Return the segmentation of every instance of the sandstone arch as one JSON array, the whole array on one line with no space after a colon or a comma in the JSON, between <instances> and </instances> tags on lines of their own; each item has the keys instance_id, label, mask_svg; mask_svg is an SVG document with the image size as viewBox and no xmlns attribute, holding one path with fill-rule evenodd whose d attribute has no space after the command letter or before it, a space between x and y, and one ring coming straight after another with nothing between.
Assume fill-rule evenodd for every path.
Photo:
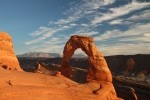
<instances>
[{"instance_id":1,"label":"sandstone arch","mask_svg":"<svg viewBox=\"0 0 150 100\"><path fill-rule=\"evenodd\" d=\"M112 77L111 73L103 56L101 52L99 52L94 43L94 39L91 37L82 36L74 35L75 36L71 36L71 37L66 44L64 48L63 55L63 57L61 65L61 73L65 76L70 77L70 76L72 72L72 71L69 64L69 60L72 56L74 53L76 49L81 48L88 56L89 63L89 67L87 77L87 81L93 81L102 82L100 81L108 82L112 82Z\"/></svg>"}]
</instances>

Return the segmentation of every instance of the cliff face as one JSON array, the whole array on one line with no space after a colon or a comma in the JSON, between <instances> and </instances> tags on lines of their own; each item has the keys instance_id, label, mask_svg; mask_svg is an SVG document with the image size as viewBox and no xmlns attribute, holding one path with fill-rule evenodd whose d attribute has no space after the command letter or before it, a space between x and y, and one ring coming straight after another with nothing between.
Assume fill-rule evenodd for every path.
<instances>
[{"instance_id":1,"label":"cliff face","mask_svg":"<svg viewBox=\"0 0 150 100\"><path fill-rule=\"evenodd\" d=\"M148 54L140 54L136 55L123 55L109 56L105 57L106 60L109 67L111 71L112 72L117 75L120 74L122 73L120 72L126 72L130 73L128 72L132 73L131 72L137 75L142 72L144 72L144 74L150 74L150 55Z\"/></svg>"},{"instance_id":2,"label":"cliff face","mask_svg":"<svg viewBox=\"0 0 150 100\"><path fill-rule=\"evenodd\" d=\"M11 70L17 70L21 71L21 69L17 58L16 57L16 56L14 52L13 45L11 37L8 33L4 32L0 32L0 66L6 69Z\"/></svg>"}]
</instances>

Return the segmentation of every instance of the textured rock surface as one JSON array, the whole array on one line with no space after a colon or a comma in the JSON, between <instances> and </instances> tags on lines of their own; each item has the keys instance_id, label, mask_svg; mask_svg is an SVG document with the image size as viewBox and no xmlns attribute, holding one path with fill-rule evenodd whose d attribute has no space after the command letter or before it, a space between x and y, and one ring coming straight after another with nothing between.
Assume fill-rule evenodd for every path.
<instances>
[{"instance_id":1,"label":"textured rock surface","mask_svg":"<svg viewBox=\"0 0 150 100\"><path fill-rule=\"evenodd\" d=\"M0 78L0 100L117 100L115 99L104 98L105 96L110 94L111 97L112 95L110 92L106 91L107 92L100 95L94 94L92 93L93 89L99 88L100 86L100 85L96 83L80 84L79 84L68 79L62 76L60 72L57 73L56 76L52 76L35 73L24 72L18 71L7 71L2 68L0 68L0 77L4 77L2 78ZM111 86L109 83L105 85Z\"/></svg>"},{"instance_id":2,"label":"textured rock surface","mask_svg":"<svg viewBox=\"0 0 150 100\"><path fill-rule=\"evenodd\" d=\"M112 77L111 73L103 56L101 52L100 53L94 44L94 39L91 37L80 36L74 35L76 36L72 36L66 44L63 53L63 57L61 67L61 73L66 76L69 77L71 76L72 72L71 68L69 64L69 61L72 56L74 53L76 49L81 48L88 56L89 63L89 67L87 75L87 81L92 84L97 83L97 84L92 86L92 90L94 94L100 95L102 100L113 100L117 99L117 96L114 88L112 82Z\"/></svg>"},{"instance_id":3,"label":"textured rock surface","mask_svg":"<svg viewBox=\"0 0 150 100\"><path fill-rule=\"evenodd\" d=\"M52 72L49 67L48 67L43 63L41 63L37 62L36 65L36 67L34 71L32 72L39 73L47 75L52 75Z\"/></svg>"},{"instance_id":4,"label":"textured rock surface","mask_svg":"<svg viewBox=\"0 0 150 100\"><path fill-rule=\"evenodd\" d=\"M97 81L101 81L112 82L112 77L111 73L103 56L101 52L99 52L94 43L94 39L91 37L80 36L74 35L76 36L72 36L66 44L64 49L62 62L61 66L61 70L62 74L68 77L70 77L71 73L72 73L71 69L69 65L69 61L72 56L74 53L76 49L81 48L88 56L89 64L89 68L87 77L87 81L93 80Z\"/></svg>"},{"instance_id":5,"label":"textured rock surface","mask_svg":"<svg viewBox=\"0 0 150 100\"><path fill-rule=\"evenodd\" d=\"M21 71L21 69L17 58L16 57L15 53L14 53L12 41L11 36L5 32L0 32L0 67L2 67L9 70L17 70Z\"/></svg>"}]
</instances>

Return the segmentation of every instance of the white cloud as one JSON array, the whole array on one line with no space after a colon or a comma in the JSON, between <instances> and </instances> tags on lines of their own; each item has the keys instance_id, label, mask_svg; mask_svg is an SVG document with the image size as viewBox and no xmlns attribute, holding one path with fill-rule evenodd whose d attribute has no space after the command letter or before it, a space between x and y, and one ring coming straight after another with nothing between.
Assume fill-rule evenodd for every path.
<instances>
[{"instance_id":1,"label":"white cloud","mask_svg":"<svg viewBox=\"0 0 150 100\"><path fill-rule=\"evenodd\" d=\"M85 5L82 6L84 6L90 9L90 10L95 9L99 9L101 6L106 5L113 4L111 3L115 2L115 0L84 0L86 1Z\"/></svg>"},{"instance_id":2,"label":"white cloud","mask_svg":"<svg viewBox=\"0 0 150 100\"><path fill-rule=\"evenodd\" d=\"M54 22L50 21L49 24L53 24L53 23L57 25L62 25L71 23L77 21L79 19L84 17L85 16L95 12L95 10L100 8L102 6L111 4L116 1L114 0L82 0L84 1L80 1L80 3L75 4L74 2L73 5L74 3L73 7L72 7L66 12L71 13L71 16L69 16L66 18L59 19L58 21Z\"/></svg>"},{"instance_id":3,"label":"white cloud","mask_svg":"<svg viewBox=\"0 0 150 100\"><path fill-rule=\"evenodd\" d=\"M79 33L78 35L90 36L98 34L99 33L95 31L91 31L91 32Z\"/></svg>"},{"instance_id":4,"label":"white cloud","mask_svg":"<svg viewBox=\"0 0 150 100\"><path fill-rule=\"evenodd\" d=\"M149 20L150 18L150 10L145 10L147 11L142 12L131 17L126 20L128 20L131 21L129 20L134 21L145 20Z\"/></svg>"},{"instance_id":5,"label":"white cloud","mask_svg":"<svg viewBox=\"0 0 150 100\"><path fill-rule=\"evenodd\" d=\"M69 15L65 18L58 19L58 20L54 22L52 21L49 22L48 26L56 26L54 27L45 27L41 26L39 29L32 33L30 33L33 37L38 36L37 38L30 41L25 42L26 45L30 45L33 44L38 43L46 39L51 37L52 36L56 33L62 31L67 30L73 27L77 26L78 25L74 22L80 19L81 18L83 18L88 14L94 13L92 12L97 9L101 7L99 6L106 5L113 3L116 0L84 0L82 1L81 1L73 6L69 9L70 10L65 11L71 14ZM80 24L85 26L89 26L86 24ZM83 2L85 3L80 3L82 2Z\"/></svg>"},{"instance_id":6,"label":"white cloud","mask_svg":"<svg viewBox=\"0 0 150 100\"><path fill-rule=\"evenodd\" d=\"M78 25L75 23L71 23L70 25L71 27L76 26Z\"/></svg>"},{"instance_id":7,"label":"white cloud","mask_svg":"<svg viewBox=\"0 0 150 100\"><path fill-rule=\"evenodd\" d=\"M69 16L68 18L64 19L60 19L57 21L53 23L57 25L62 25L67 24L73 22L79 18L79 16ZM51 23L52 23L52 22L51 21Z\"/></svg>"},{"instance_id":8,"label":"white cloud","mask_svg":"<svg viewBox=\"0 0 150 100\"><path fill-rule=\"evenodd\" d=\"M66 26L63 26L64 29L69 29L71 27L64 25Z\"/></svg>"},{"instance_id":9,"label":"white cloud","mask_svg":"<svg viewBox=\"0 0 150 100\"><path fill-rule=\"evenodd\" d=\"M59 52L60 54L60 49L62 53L63 52L62 47L63 49L64 45L52 45L50 46L44 45L40 47L36 47L38 48L33 50L37 52L53 52L51 53L55 52Z\"/></svg>"},{"instance_id":10,"label":"white cloud","mask_svg":"<svg viewBox=\"0 0 150 100\"><path fill-rule=\"evenodd\" d=\"M127 23L129 23L135 20L141 20L150 18L149 15L149 10L147 10L136 15L134 15L127 19L122 18L122 20L120 17L128 14L134 11L141 9L150 5L150 3L141 3L134 1L133 2L120 7L104 9L102 10L109 10L109 12L103 13L99 12L100 8L113 3L118 0L84 0L77 2L75 1L74 5L72 5L70 9L66 11L66 18L61 18L55 21L50 21L48 26L46 27L41 27L30 35L36 39L34 39L26 42L26 45L32 45L31 50L41 51L46 52L62 52L65 42L69 39L71 35L75 35L75 34L79 35L94 36L99 34L98 28L101 29L100 25L99 24L104 21L110 21L109 24L112 25L119 24L123 25ZM148 53L150 50L149 46L150 38L150 34L149 36L150 30L150 24L149 23L145 24L131 24L129 25L129 29L127 30L122 31L118 29L107 30L106 32L101 35L94 37L95 41L97 42L102 41L108 43L109 44L105 44L101 46L101 48L105 55L126 54L132 53L133 54L139 53L143 51L144 53ZM120 43L112 45L109 42L110 39L116 39L116 42L120 42ZM125 44L124 43L124 42L128 42L129 40L131 43ZM134 44L133 45L132 42L139 43L138 45ZM73 33L68 34L67 35L68 31ZM68 30L66 34L65 31ZM146 42L145 46L144 42ZM72 30L70 29L75 28Z\"/></svg>"},{"instance_id":11,"label":"white cloud","mask_svg":"<svg viewBox=\"0 0 150 100\"><path fill-rule=\"evenodd\" d=\"M33 45L30 49L32 51L41 52L39 51L44 52L60 52L60 49L62 53L62 48L64 47L65 43L68 39L60 37L52 37L49 39L41 42L37 45Z\"/></svg>"},{"instance_id":12,"label":"white cloud","mask_svg":"<svg viewBox=\"0 0 150 100\"><path fill-rule=\"evenodd\" d=\"M149 54L150 52L150 44L148 43L142 43L136 44L132 44L128 43L130 44L119 43L118 44L108 45L103 45L98 47L99 49L100 47L100 49L105 56L114 55L127 55L132 54L130 55L137 54ZM146 48L148 49L145 49Z\"/></svg>"},{"instance_id":13,"label":"white cloud","mask_svg":"<svg viewBox=\"0 0 150 100\"><path fill-rule=\"evenodd\" d=\"M117 0L103 0L105 6L106 5L111 4L115 2Z\"/></svg>"},{"instance_id":14,"label":"white cloud","mask_svg":"<svg viewBox=\"0 0 150 100\"><path fill-rule=\"evenodd\" d=\"M99 36L97 36L93 39L96 41L107 41L108 39L115 38L120 34L121 34L121 31L119 30L109 30L111 31L106 31L106 32Z\"/></svg>"},{"instance_id":15,"label":"white cloud","mask_svg":"<svg viewBox=\"0 0 150 100\"><path fill-rule=\"evenodd\" d=\"M115 20L113 20L110 22L108 23L112 25L119 24L123 24L123 20L119 19Z\"/></svg>"},{"instance_id":16,"label":"white cloud","mask_svg":"<svg viewBox=\"0 0 150 100\"><path fill-rule=\"evenodd\" d=\"M89 25L87 24L81 24L81 26L85 27Z\"/></svg>"},{"instance_id":17,"label":"white cloud","mask_svg":"<svg viewBox=\"0 0 150 100\"><path fill-rule=\"evenodd\" d=\"M92 25L103 22L104 21L112 20L113 19L127 14L131 12L145 7L149 5L150 5L150 3L145 3L134 2L130 3L126 5L114 8L111 8L110 11L111 12L105 13L102 15L96 15L92 21L91 20Z\"/></svg>"},{"instance_id":18,"label":"white cloud","mask_svg":"<svg viewBox=\"0 0 150 100\"><path fill-rule=\"evenodd\" d=\"M33 36L37 36L40 35L49 31L52 31L52 28L45 27L41 26L38 30L32 33L29 33Z\"/></svg>"},{"instance_id":19,"label":"white cloud","mask_svg":"<svg viewBox=\"0 0 150 100\"><path fill-rule=\"evenodd\" d=\"M113 30L105 31L107 32L99 36L95 37L95 41L103 41L101 40L105 41L109 39L116 38L123 38L125 39L123 40L128 40L124 38L132 38L135 39L139 37L144 39L138 39L141 40L145 41L149 40L149 38L147 34L149 34L150 32L150 26L149 28L150 24L150 23L146 23L148 24L139 24L131 26L128 30L124 31L117 30Z\"/></svg>"},{"instance_id":20,"label":"white cloud","mask_svg":"<svg viewBox=\"0 0 150 100\"><path fill-rule=\"evenodd\" d=\"M51 29L53 28L44 27L40 27L39 30L32 33L29 33L33 36L40 36L32 40L25 42L26 45L30 45L41 42L42 41L53 36L55 33L66 30L73 27L74 26L76 25L74 24L70 25L72 26L63 25L65 26L60 26L57 28L55 28Z\"/></svg>"},{"instance_id":21,"label":"white cloud","mask_svg":"<svg viewBox=\"0 0 150 100\"><path fill-rule=\"evenodd\" d=\"M44 34L41 36L33 40L25 42L26 45L29 45L37 43L47 38L53 36L51 35L55 33L55 31L51 32L47 32L46 34Z\"/></svg>"},{"instance_id":22,"label":"white cloud","mask_svg":"<svg viewBox=\"0 0 150 100\"><path fill-rule=\"evenodd\" d=\"M150 42L150 36L144 36L147 34L145 34L142 36L131 37L119 39L119 41L129 41L127 42L131 41L129 42L133 41L134 42L135 41L136 42L140 41L139 42L143 41L141 42ZM150 44L149 43L149 45L150 45Z\"/></svg>"},{"instance_id":23,"label":"white cloud","mask_svg":"<svg viewBox=\"0 0 150 100\"><path fill-rule=\"evenodd\" d=\"M44 46L45 45L55 45L64 43L69 39L65 37L53 37L47 40L42 42Z\"/></svg>"},{"instance_id":24,"label":"white cloud","mask_svg":"<svg viewBox=\"0 0 150 100\"><path fill-rule=\"evenodd\" d=\"M148 24L138 24L131 26L128 30L124 31L116 30L107 31L106 33L101 35L94 38L96 42L97 41L106 41L106 43L99 47L106 57L108 55L112 55L127 54L125 55L132 54L140 54L138 53L147 54L145 53L149 54L150 52L150 23L146 23ZM113 44L107 41L111 39L115 39L115 43ZM118 44L115 44L116 43Z\"/></svg>"},{"instance_id":25,"label":"white cloud","mask_svg":"<svg viewBox=\"0 0 150 100\"><path fill-rule=\"evenodd\" d=\"M126 19L122 18L123 19L115 19L109 22L107 22L111 25L129 25L134 24L140 21L147 20L149 20L150 16L150 12L149 14L150 10L146 10L144 11L143 11L132 16Z\"/></svg>"}]
</instances>

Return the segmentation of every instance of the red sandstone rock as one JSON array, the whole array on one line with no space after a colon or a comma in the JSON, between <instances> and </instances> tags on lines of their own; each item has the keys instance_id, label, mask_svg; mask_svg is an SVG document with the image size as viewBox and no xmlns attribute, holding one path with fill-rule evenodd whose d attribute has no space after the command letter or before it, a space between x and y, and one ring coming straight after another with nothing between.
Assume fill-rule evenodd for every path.
<instances>
[{"instance_id":1,"label":"red sandstone rock","mask_svg":"<svg viewBox=\"0 0 150 100\"><path fill-rule=\"evenodd\" d=\"M113 99L109 97L113 96L114 97L109 89L111 89L109 83L107 84L102 85L102 89L104 85L108 85L108 88L105 88L100 92L102 95L97 95L100 93L95 94L92 93L92 91L97 89L101 87L100 86L98 83L92 83L92 82L85 84L79 84L68 79L62 76L61 77L53 76L46 75L37 73L21 72L17 71L7 71L2 68L0 68L0 100L120 100L118 99ZM107 91L104 89L108 89ZM104 92L104 93L102 92L103 90Z\"/></svg>"},{"instance_id":2,"label":"red sandstone rock","mask_svg":"<svg viewBox=\"0 0 150 100\"><path fill-rule=\"evenodd\" d=\"M74 35L76 36L72 36L66 44L64 49L62 62L61 66L61 70L62 74L68 77L70 77L71 73L72 73L69 63L68 63L70 58L71 58L74 53L76 49L80 48L88 55L89 63L89 68L88 72L87 81L93 80L97 81L101 81L112 82L112 77L111 73L103 56L101 52L99 52L94 43L94 39L91 37L80 36Z\"/></svg>"},{"instance_id":3,"label":"red sandstone rock","mask_svg":"<svg viewBox=\"0 0 150 100\"><path fill-rule=\"evenodd\" d=\"M5 32L0 32L0 67L2 67L8 70L17 70L22 71L22 69L21 69L17 58L15 54L13 49L13 45L12 40L10 35Z\"/></svg>"},{"instance_id":4,"label":"red sandstone rock","mask_svg":"<svg viewBox=\"0 0 150 100\"><path fill-rule=\"evenodd\" d=\"M35 70L33 72L47 75L52 75L52 71L43 63L41 63L37 62L35 68Z\"/></svg>"},{"instance_id":5,"label":"red sandstone rock","mask_svg":"<svg viewBox=\"0 0 150 100\"><path fill-rule=\"evenodd\" d=\"M88 70L87 81L90 82L88 83L93 85L88 85L89 88L90 86L91 91L93 91L92 93L99 95L99 99L102 100L117 100L117 97L116 92L112 83L112 77L111 73L103 56L101 52L99 52L94 43L94 39L91 37L80 36L74 35L76 36L72 36L66 44L63 53L63 57L61 65L61 73L66 76L69 77L71 76L72 72L71 68L69 64L69 60L72 56L74 53L76 49L81 48L88 56L89 64L89 68Z\"/></svg>"},{"instance_id":6,"label":"red sandstone rock","mask_svg":"<svg viewBox=\"0 0 150 100\"><path fill-rule=\"evenodd\" d=\"M59 71L57 72L56 72L55 76L62 76L60 71Z\"/></svg>"},{"instance_id":7,"label":"red sandstone rock","mask_svg":"<svg viewBox=\"0 0 150 100\"><path fill-rule=\"evenodd\" d=\"M135 68L136 63L135 62L133 58L130 58L127 60L126 67L125 71L128 72L133 72L133 71Z\"/></svg>"}]
</instances>

